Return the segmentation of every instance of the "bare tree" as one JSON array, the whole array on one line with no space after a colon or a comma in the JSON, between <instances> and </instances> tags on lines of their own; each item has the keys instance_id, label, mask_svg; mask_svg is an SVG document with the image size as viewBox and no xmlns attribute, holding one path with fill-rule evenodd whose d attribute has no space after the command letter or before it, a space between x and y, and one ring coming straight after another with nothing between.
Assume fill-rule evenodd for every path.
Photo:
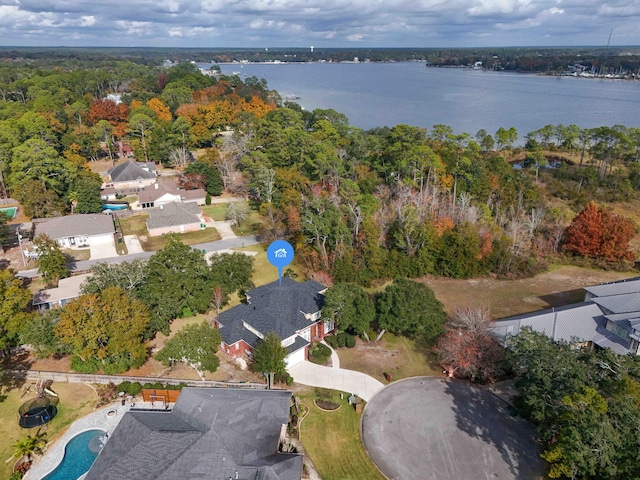
<instances>
[{"instance_id":1,"label":"bare tree","mask_svg":"<svg viewBox=\"0 0 640 480\"><path fill-rule=\"evenodd\" d=\"M225 296L220 285L216 285L213 290L212 299L212 304L216 309L216 313L218 314L225 300Z\"/></svg>"},{"instance_id":2,"label":"bare tree","mask_svg":"<svg viewBox=\"0 0 640 480\"><path fill-rule=\"evenodd\" d=\"M179 147L174 149L169 152L169 161L171 165L176 168L184 168L192 159L191 152L187 148L183 147Z\"/></svg>"}]
</instances>

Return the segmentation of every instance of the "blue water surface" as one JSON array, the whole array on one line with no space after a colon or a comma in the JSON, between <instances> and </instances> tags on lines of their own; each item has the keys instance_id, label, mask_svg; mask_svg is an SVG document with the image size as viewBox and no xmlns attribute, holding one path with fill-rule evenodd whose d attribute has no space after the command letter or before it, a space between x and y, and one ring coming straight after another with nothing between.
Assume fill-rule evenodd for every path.
<instances>
[{"instance_id":1,"label":"blue water surface","mask_svg":"<svg viewBox=\"0 0 640 480\"><path fill-rule=\"evenodd\" d=\"M43 480L75 480L88 471L95 460L100 450L100 442L99 437L105 433L103 430L94 429L83 432L73 437L67 444L65 448L65 453L62 461L54 471L45 476Z\"/></svg>"}]
</instances>

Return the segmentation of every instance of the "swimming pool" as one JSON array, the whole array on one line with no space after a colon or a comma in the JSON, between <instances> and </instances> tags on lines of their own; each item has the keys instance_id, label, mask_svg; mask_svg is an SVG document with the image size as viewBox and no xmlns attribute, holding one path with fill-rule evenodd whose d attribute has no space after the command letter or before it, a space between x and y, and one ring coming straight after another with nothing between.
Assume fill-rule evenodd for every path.
<instances>
[{"instance_id":1,"label":"swimming pool","mask_svg":"<svg viewBox=\"0 0 640 480\"><path fill-rule=\"evenodd\" d=\"M75 480L88 471L95 460L102 446L100 437L107 432L97 429L93 429L81 433L75 436L69 441L65 447L65 453L61 463L56 468L53 472L45 476L43 480Z\"/></svg>"},{"instance_id":2,"label":"swimming pool","mask_svg":"<svg viewBox=\"0 0 640 480\"><path fill-rule=\"evenodd\" d=\"M16 215L18 207L14 206L15 207L8 207L0 208L0 213L4 213L9 219L14 219Z\"/></svg>"}]
</instances>

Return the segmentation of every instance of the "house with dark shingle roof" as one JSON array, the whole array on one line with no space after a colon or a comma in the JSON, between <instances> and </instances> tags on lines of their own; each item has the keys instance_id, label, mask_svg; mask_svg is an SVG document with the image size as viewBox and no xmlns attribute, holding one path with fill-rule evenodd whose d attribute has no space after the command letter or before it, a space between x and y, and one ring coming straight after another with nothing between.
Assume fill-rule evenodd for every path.
<instances>
[{"instance_id":1,"label":"house with dark shingle roof","mask_svg":"<svg viewBox=\"0 0 640 480\"><path fill-rule=\"evenodd\" d=\"M139 162L132 160L127 161L108 170L109 182L105 187L111 186L119 193L125 193L136 192L146 186L154 184L157 178L156 165L152 162Z\"/></svg>"},{"instance_id":2,"label":"house with dark shingle roof","mask_svg":"<svg viewBox=\"0 0 640 480\"><path fill-rule=\"evenodd\" d=\"M97 214L75 214L67 216L33 220L34 228L34 236L43 234L56 241L61 247L68 248L77 248L94 246L114 243L115 227L111 215Z\"/></svg>"},{"instance_id":3,"label":"house with dark shingle roof","mask_svg":"<svg viewBox=\"0 0 640 480\"><path fill-rule=\"evenodd\" d=\"M494 323L494 335L503 342L510 335L517 335L522 328L528 327L553 339L599 348L608 348L618 354L640 354L640 278L629 279L585 288L586 293L584 302L511 317L499 320Z\"/></svg>"},{"instance_id":4,"label":"house with dark shingle roof","mask_svg":"<svg viewBox=\"0 0 640 480\"><path fill-rule=\"evenodd\" d=\"M203 228L205 223L198 205L194 202L181 203L177 202L171 202L149 210L149 217L146 223L148 231L150 236L156 236L171 233L182 233L199 230Z\"/></svg>"},{"instance_id":5,"label":"house with dark shingle roof","mask_svg":"<svg viewBox=\"0 0 640 480\"><path fill-rule=\"evenodd\" d=\"M306 359L308 347L311 342L320 340L335 328L333 319L325 320L321 319L321 311L324 304L324 293L328 287L312 280L300 283L288 277L284 277L281 284L276 281L247 292L247 303L239 305L219 314L216 321L222 337L221 349L230 357L235 358L251 355L257 343L268 333L276 333L282 340L282 345L290 352L286 358L287 368Z\"/></svg>"},{"instance_id":6,"label":"house with dark shingle roof","mask_svg":"<svg viewBox=\"0 0 640 480\"><path fill-rule=\"evenodd\" d=\"M278 452L288 422L291 392L280 390L228 389L192 387L185 387L171 411L129 410L111 435L86 476L86 480L134 479L139 480L243 479L288 480L301 480L303 455Z\"/></svg>"}]
</instances>

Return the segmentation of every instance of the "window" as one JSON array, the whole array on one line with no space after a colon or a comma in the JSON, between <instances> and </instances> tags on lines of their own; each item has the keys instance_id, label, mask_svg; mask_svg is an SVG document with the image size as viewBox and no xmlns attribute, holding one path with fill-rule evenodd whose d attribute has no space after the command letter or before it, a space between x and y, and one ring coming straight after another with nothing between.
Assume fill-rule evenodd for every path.
<instances>
[{"instance_id":1,"label":"window","mask_svg":"<svg viewBox=\"0 0 640 480\"><path fill-rule=\"evenodd\" d=\"M613 322L609 321L607 324L606 328L617 336L625 340L629 337L629 332L625 329L619 325Z\"/></svg>"},{"instance_id":2,"label":"window","mask_svg":"<svg viewBox=\"0 0 640 480\"><path fill-rule=\"evenodd\" d=\"M281 342L281 346L286 347L293 344L295 341L295 335L290 337L289 337Z\"/></svg>"},{"instance_id":3,"label":"window","mask_svg":"<svg viewBox=\"0 0 640 480\"><path fill-rule=\"evenodd\" d=\"M310 341L310 329L306 329L299 333L302 338L308 342Z\"/></svg>"},{"instance_id":4,"label":"window","mask_svg":"<svg viewBox=\"0 0 640 480\"><path fill-rule=\"evenodd\" d=\"M333 319L329 319L324 321L324 333L326 334L332 331L335 327L334 321Z\"/></svg>"}]
</instances>

